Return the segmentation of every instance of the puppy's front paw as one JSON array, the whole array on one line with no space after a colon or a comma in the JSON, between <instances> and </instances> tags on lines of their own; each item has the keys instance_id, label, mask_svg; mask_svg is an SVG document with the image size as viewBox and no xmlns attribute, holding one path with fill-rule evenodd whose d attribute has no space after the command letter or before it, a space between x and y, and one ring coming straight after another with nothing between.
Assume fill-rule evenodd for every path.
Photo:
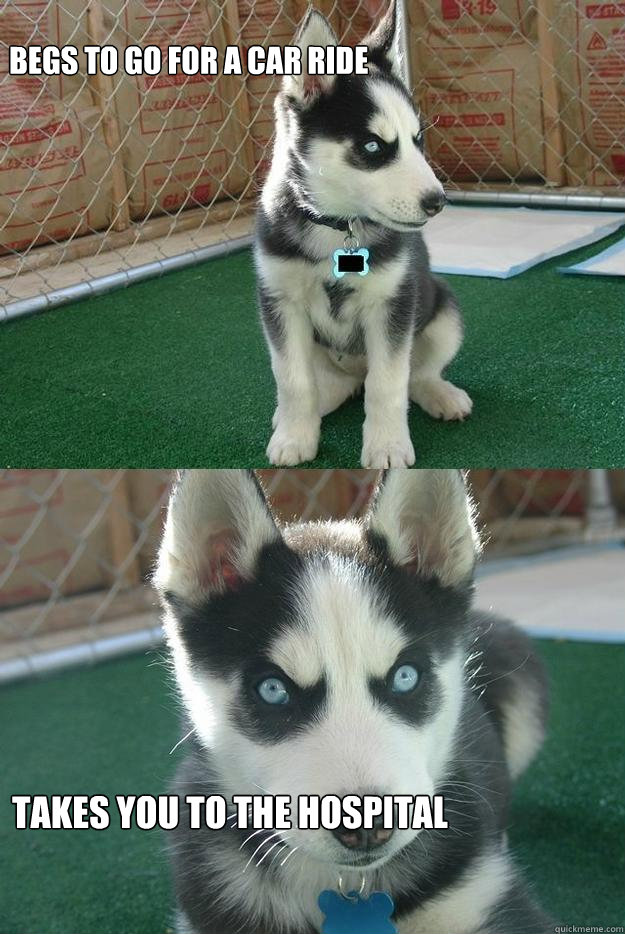
<instances>
[{"instance_id":1,"label":"puppy's front paw","mask_svg":"<svg viewBox=\"0 0 625 934\"><path fill-rule=\"evenodd\" d=\"M471 414L473 404L471 398L464 390L445 380L438 378L415 381L411 386L410 393L411 400L416 402L429 414L434 418L446 420L463 420Z\"/></svg>"},{"instance_id":2,"label":"puppy's front paw","mask_svg":"<svg viewBox=\"0 0 625 934\"><path fill-rule=\"evenodd\" d=\"M300 463L313 460L317 452L319 437L319 423L307 424L303 420L285 422L278 421L266 451L270 463L276 466L294 466Z\"/></svg>"},{"instance_id":3,"label":"puppy's front paw","mask_svg":"<svg viewBox=\"0 0 625 934\"><path fill-rule=\"evenodd\" d=\"M379 468L410 466L415 463L415 452L407 428L402 432L395 434L390 434L386 432L371 430L365 425L361 458L362 467Z\"/></svg>"}]
</instances>

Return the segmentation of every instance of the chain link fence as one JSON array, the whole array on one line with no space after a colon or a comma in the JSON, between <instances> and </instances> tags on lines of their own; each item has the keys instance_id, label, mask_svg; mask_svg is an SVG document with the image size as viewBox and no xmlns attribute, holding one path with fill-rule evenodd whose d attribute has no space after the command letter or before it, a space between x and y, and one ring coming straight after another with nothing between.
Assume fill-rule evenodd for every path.
<instances>
[{"instance_id":1,"label":"chain link fence","mask_svg":"<svg viewBox=\"0 0 625 934\"><path fill-rule=\"evenodd\" d=\"M187 76L182 73L132 77L124 73L86 75L84 45L157 46L165 53L170 45L213 45L221 57L227 45L288 45L307 8L307 0L90 0L5 0L0 6L0 303L5 319L134 281L248 244L255 201L270 155L276 79L266 76ZM425 118L427 152L453 199L514 200L625 208L625 4L588 0L413 0L401 5L406 74ZM79 51L79 74L46 78L8 75L8 51L10 46L73 46ZM318 0L316 6L329 18L342 43L357 43L384 10L385 0Z\"/></svg>"},{"instance_id":2,"label":"chain link fence","mask_svg":"<svg viewBox=\"0 0 625 934\"><path fill-rule=\"evenodd\" d=\"M158 643L161 637L155 597L147 583L154 561L172 474L163 470L11 470L0 473L0 682L62 665L105 657ZM625 471L477 470L468 475L477 500L486 544L486 561L494 557L625 537ZM295 518L312 519L363 515L377 474L370 470L262 470L261 475L277 515L284 521Z\"/></svg>"}]
</instances>

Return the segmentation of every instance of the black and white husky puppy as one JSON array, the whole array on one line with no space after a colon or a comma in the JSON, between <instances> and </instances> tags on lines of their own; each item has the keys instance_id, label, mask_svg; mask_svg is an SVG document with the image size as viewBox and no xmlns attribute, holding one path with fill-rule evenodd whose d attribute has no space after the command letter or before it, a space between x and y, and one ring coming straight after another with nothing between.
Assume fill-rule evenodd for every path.
<instances>
[{"instance_id":1,"label":"black and white husky puppy","mask_svg":"<svg viewBox=\"0 0 625 934\"><path fill-rule=\"evenodd\" d=\"M407 424L409 398L435 418L464 419L473 408L468 394L444 379L441 373L460 348L463 330L459 307L447 286L430 273L428 254L419 229L445 205L444 191L423 154L423 126L401 75L397 49L395 2L377 28L362 42L368 46L369 75L311 76L305 70L307 48L336 45L337 39L327 20L315 10L308 14L295 41L302 50L302 76L285 77L275 103L276 137L271 168L262 193L255 250L261 315L277 387L277 404L267 456L274 465L293 465L316 457L321 420L364 385L365 418L361 462L364 467L410 466L416 460ZM369 273L335 276L333 254L344 246L349 221L360 248L369 250Z\"/></svg>"},{"instance_id":2,"label":"black and white husky puppy","mask_svg":"<svg viewBox=\"0 0 625 934\"><path fill-rule=\"evenodd\" d=\"M179 909L178 931L191 934L314 934L323 928L318 899L322 890L336 890L342 877L344 890L385 891L395 902L393 921L400 934L545 934L553 928L526 892L505 839L511 784L532 759L543 739L547 705L544 673L526 636L509 622L471 610L472 572L478 547L471 506L459 471L390 470L381 478L365 520L278 526L254 474L242 471L191 471L183 475L171 498L156 578L165 609L165 624L179 688L189 720L191 751L175 779L182 815L170 847ZM184 796L254 794L277 795L411 794L443 795L449 828L359 833L327 830L247 831L236 828L190 830Z\"/></svg>"}]
</instances>

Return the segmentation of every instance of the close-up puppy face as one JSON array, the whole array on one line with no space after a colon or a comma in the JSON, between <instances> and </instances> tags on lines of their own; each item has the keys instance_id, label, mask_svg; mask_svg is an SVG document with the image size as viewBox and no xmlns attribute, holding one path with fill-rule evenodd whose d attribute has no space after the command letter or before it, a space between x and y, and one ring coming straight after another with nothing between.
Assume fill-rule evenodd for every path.
<instances>
[{"instance_id":1,"label":"close-up puppy face","mask_svg":"<svg viewBox=\"0 0 625 934\"><path fill-rule=\"evenodd\" d=\"M283 114L293 155L295 172L307 204L320 214L365 217L400 231L421 226L446 203L443 189L425 158L423 124L402 78L400 63L396 55L395 9L392 4L389 12L376 31L362 41L368 48L369 75L309 76L303 71L302 76L285 78L277 112ZM336 45L338 41L327 21L314 11L307 18L295 42L301 47L304 64L308 47Z\"/></svg>"},{"instance_id":2,"label":"close-up puppy face","mask_svg":"<svg viewBox=\"0 0 625 934\"><path fill-rule=\"evenodd\" d=\"M289 794L294 805L299 795L435 794L453 743L465 685L465 617L470 595L469 579L474 555L474 538L462 482L454 472L409 472L388 476L366 521L277 528L251 475L227 472L192 472L181 483L171 505L156 582L166 595L168 632L184 701L199 740L214 753L224 794ZM298 846L320 860L340 865L378 865L411 841L418 830L377 831L365 841L344 831L294 829L284 833L291 847Z\"/></svg>"}]
</instances>

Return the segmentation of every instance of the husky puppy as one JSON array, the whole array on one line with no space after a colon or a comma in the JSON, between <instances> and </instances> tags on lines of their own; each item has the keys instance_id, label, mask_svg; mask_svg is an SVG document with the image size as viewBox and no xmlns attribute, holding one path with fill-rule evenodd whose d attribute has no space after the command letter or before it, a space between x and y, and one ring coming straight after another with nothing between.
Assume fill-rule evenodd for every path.
<instances>
[{"instance_id":1,"label":"husky puppy","mask_svg":"<svg viewBox=\"0 0 625 934\"><path fill-rule=\"evenodd\" d=\"M409 466L416 460L406 418L410 398L435 418L462 420L471 413L472 403L467 393L442 378L443 370L460 348L463 330L459 308L449 288L430 273L428 254L419 229L444 207L446 195L423 154L423 125L401 76L397 47L395 2L377 28L362 42L368 46L369 75L310 76L306 69L308 47L336 45L337 39L327 20L315 10L308 14L295 41L302 51L302 75L285 77L275 103L276 135L271 168L262 192L255 251L260 309L277 389L277 403L267 455L273 465L292 465L315 458L322 419L364 385L365 416L361 462L365 467ZM344 246L349 224L361 248L369 249L369 273L334 276L333 253Z\"/></svg>"},{"instance_id":2,"label":"husky puppy","mask_svg":"<svg viewBox=\"0 0 625 934\"><path fill-rule=\"evenodd\" d=\"M473 567L478 547L471 508L460 472L392 469L381 478L365 520L278 526L251 471L191 471L183 475L171 499L155 580L164 604L167 637L191 732L190 751L177 776L175 790L180 796L181 820L173 835L171 851L179 912L178 931L188 934L316 934L323 924L317 898L324 889L336 890L341 877L346 890L384 891L394 899L394 922L400 934L543 934L554 929L529 896L509 853L506 836L507 814L512 782L529 764L543 740L547 705L544 673L527 637L510 623L471 609ZM230 803L234 794L290 795L401 794L443 794L449 829L368 832L314 830L248 831L229 825L221 830L190 830L184 796L220 794Z\"/></svg>"}]
</instances>

